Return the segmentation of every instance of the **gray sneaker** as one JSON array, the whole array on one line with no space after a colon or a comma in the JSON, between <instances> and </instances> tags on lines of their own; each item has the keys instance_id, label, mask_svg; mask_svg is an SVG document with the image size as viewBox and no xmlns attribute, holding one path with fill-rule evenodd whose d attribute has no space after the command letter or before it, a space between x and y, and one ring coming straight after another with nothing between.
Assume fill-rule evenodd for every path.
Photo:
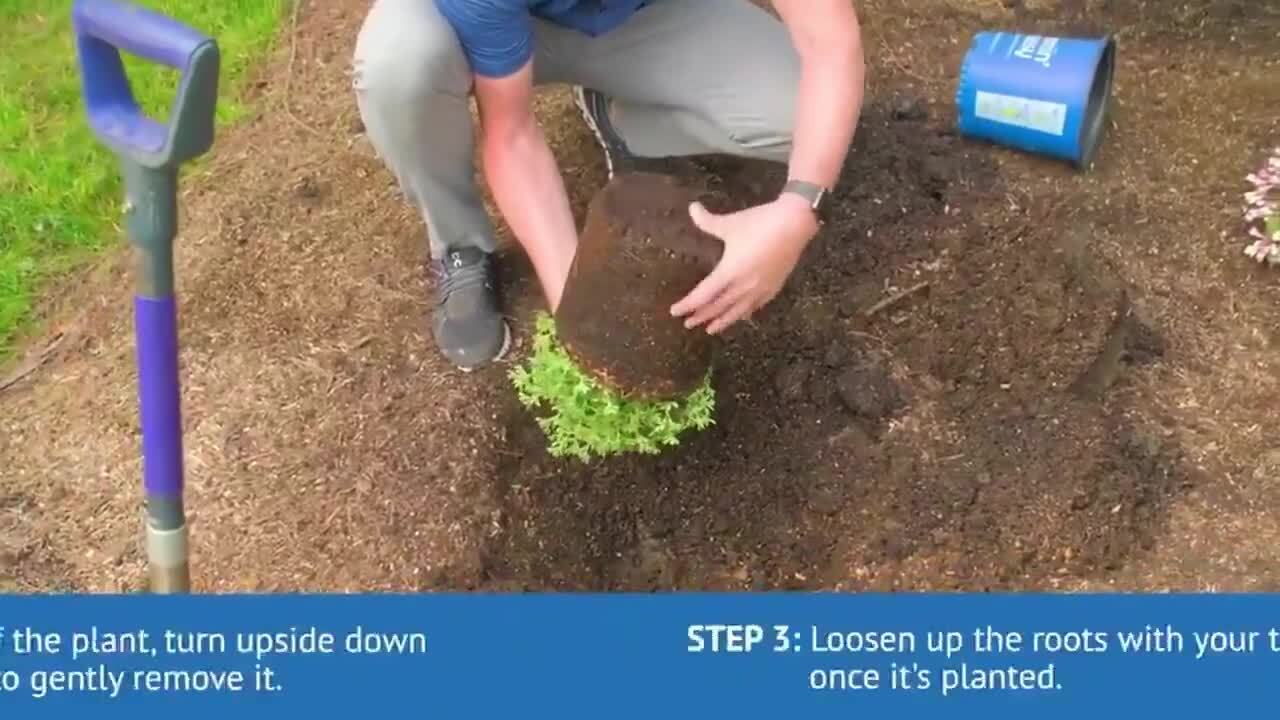
<instances>
[{"instance_id":1,"label":"gray sneaker","mask_svg":"<svg viewBox=\"0 0 1280 720\"><path fill-rule=\"evenodd\" d=\"M613 126L608 114L609 100L603 93L580 86L575 86L572 91L575 102L585 121L604 151L609 180L613 180L616 172L629 170L635 164L635 160L620 135Z\"/></svg>"},{"instance_id":2,"label":"gray sneaker","mask_svg":"<svg viewBox=\"0 0 1280 720\"><path fill-rule=\"evenodd\" d=\"M510 330L501 312L493 260L489 254L473 247L448 251L443 258L431 262L436 281L436 306L434 314L433 334L439 350L455 365L466 372L502 359L508 350L511 340Z\"/></svg>"}]
</instances>

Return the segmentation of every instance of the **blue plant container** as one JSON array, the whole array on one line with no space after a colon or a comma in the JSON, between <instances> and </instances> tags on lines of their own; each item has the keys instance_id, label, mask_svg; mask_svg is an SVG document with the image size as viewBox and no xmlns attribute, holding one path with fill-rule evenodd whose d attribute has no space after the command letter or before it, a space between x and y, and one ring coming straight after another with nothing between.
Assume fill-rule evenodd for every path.
<instances>
[{"instance_id":1,"label":"blue plant container","mask_svg":"<svg viewBox=\"0 0 1280 720\"><path fill-rule=\"evenodd\" d=\"M1114 75L1115 41L1110 35L1099 38L1067 38L1007 32L984 32L976 34L961 68L956 98L959 113L958 128L963 135L1071 162L1079 168L1086 168L1092 164L1104 131Z\"/></svg>"}]
</instances>

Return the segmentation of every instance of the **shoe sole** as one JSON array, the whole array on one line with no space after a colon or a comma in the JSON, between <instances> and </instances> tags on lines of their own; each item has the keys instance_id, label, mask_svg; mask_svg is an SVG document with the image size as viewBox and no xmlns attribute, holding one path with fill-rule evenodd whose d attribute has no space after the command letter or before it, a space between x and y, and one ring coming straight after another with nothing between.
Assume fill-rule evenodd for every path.
<instances>
[{"instance_id":1,"label":"shoe sole","mask_svg":"<svg viewBox=\"0 0 1280 720\"><path fill-rule=\"evenodd\" d=\"M611 181L614 177L614 166L612 153L604 135L588 106L585 95L586 89L579 86L574 89L574 101L588 127L592 131L604 153L608 176Z\"/></svg>"},{"instance_id":2,"label":"shoe sole","mask_svg":"<svg viewBox=\"0 0 1280 720\"><path fill-rule=\"evenodd\" d=\"M487 365L499 362L504 359L508 352L512 343L512 337L509 324L505 320L503 324L504 330L504 338L503 343L499 351L494 357L478 366L459 366L458 369L465 373L470 373Z\"/></svg>"}]
</instances>

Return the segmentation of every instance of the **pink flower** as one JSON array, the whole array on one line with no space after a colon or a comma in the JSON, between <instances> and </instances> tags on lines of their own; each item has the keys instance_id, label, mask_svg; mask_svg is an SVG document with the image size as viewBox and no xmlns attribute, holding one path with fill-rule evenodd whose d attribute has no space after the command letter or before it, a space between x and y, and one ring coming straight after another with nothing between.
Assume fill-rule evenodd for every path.
<instances>
[{"instance_id":1,"label":"pink flower","mask_svg":"<svg viewBox=\"0 0 1280 720\"><path fill-rule=\"evenodd\" d=\"M1260 169L1247 175L1246 180L1254 189L1243 194L1246 204L1243 212L1245 221L1250 224L1248 235L1255 240L1245 249L1245 254L1259 262L1268 262L1274 265L1280 265L1280 195L1277 191L1280 186L1280 147L1277 147Z\"/></svg>"},{"instance_id":2,"label":"pink flower","mask_svg":"<svg viewBox=\"0 0 1280 720\"><path fill-rule=\"evenodd\" d=\"M1245 254L1260 263L1266 261L1273 265L1280 264L1280 245L1261 241L1250 244L1245 250Z\"/></svg>"},{"instance_id":3,"label":"pink flower","mask_svg":"<svg viewBox=\"0 0 1280 720\"><path fill-rule=\"evenodd\" d=\"M1273 202L1266 202L1251 208L1245 213L1245 221L1250 222L1266 219L1277 211L1277 205Z\"/></svg>"}]
</instances>

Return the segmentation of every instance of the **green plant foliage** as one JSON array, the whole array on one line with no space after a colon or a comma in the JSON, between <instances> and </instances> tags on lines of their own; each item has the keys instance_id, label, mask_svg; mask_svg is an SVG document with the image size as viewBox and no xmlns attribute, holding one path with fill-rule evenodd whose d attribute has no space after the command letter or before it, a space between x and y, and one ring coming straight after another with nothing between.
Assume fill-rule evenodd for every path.
<instances>
[{"instance_id":1,"label":"green plant foliage","mask_svg":"<svg viewBox=\"0 0 1280 720\"><path fill-rule=\"evenodd\" d=\"M629 400L604 387L577 366L557 342L554 318L542 312L537 318L533 350L526 365L512 370L510 376L522 403L529 409L544 411L538 422L548 437L550 454L559 457L575 457L585 462L593 458L628 452L656 454L666 447L678 445L680 436L689 429L704 429L712 424L715 397L709 374L702 386L682 400L651 402Z\"/></svg>"}]
</instances>

